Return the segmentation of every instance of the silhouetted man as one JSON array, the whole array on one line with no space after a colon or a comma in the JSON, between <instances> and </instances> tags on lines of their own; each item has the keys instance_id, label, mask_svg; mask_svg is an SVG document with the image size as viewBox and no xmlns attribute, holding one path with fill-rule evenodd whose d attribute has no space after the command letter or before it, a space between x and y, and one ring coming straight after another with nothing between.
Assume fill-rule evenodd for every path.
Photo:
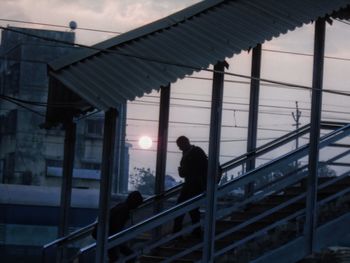
<instances>
[{"instance_id":1,"label":"silhouetted man","mask_svg":"<svg viewBox=\"0 0 350 263\"><path fill-rule=\"evenodd\" d=\"M134 191L129 194L127 198L124 202L119 203L112 208L110 212L109 229L109 236L113 235L121 231L125 226L130 217L130 212L134 209L143 203L143 198L139 191ZM112 248L107 251L109 256L110 262L116 262L119 256L119 252L126 256L130 255L134 252L125 244L120 245ZM91 235L96 239L97 235L97 227L95 227ZM130 260L128 262L132 262L135 260Z\"/></svg>"},{"instance_id":2,"label":"silhouetted man","mask_svg":"<svg viewBox=\"0 0 350 263\"><path fill-rule=\"evenodd\" d=\"M180 136L176 142L179 148L183 153L183 155L178 168L179 176L184 178L184 183L177 201L177 205L178 204L187 200L193 197L202 193L206 188L206 183L208 164L208 159L205 153L201 148L191 144L188 138L184 136ZM175 219L173 228L173 232L175 233L181 230L183 221L185 215L181 215ZM189 212L193 224L197 224L200 220L200 215L199 208L195 208ZM199 227L192 232L193 236L197 237L201 237L201 228Z\"/></svg>"}]
</instances>

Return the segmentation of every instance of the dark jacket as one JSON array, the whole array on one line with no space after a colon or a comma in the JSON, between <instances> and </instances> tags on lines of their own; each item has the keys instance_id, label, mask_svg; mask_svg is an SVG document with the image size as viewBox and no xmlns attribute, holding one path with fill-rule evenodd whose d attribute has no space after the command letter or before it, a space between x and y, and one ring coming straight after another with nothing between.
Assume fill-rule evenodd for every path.
<instances>
[{"instance_id":1,"label":"dark jacket","mask_svg":"<svg viewBox=\"0 0 350 263\"><path fill-rule=\"evenodd\" d=\"M191 144L191 148L185 152L183 154L181 161L180 160L179 175L180 177L184 178L184 187L194 187L199 188L203 191L206 187L206 183L208 164L208 159L204 151L199 147L192 145Z\"/></svg>"},{"instance_id":2,"label":"dark jacket","mask_svg":"<svg viewBox=\"0 0 350 263\"><path fill-rule=\"evenodd\" d=\"M119 232L124 229L125 226L130 217L130 212L133 208L134 209L140 205L143 201L141 194L137 191L130 193L127 198L126 201L119 203L113 207L110 211L109 230L109 236L110 236ZM92 235L96 240L97 234L97 226L96 225L94 229L93 230Z\"/></svg>"}]
</instances>

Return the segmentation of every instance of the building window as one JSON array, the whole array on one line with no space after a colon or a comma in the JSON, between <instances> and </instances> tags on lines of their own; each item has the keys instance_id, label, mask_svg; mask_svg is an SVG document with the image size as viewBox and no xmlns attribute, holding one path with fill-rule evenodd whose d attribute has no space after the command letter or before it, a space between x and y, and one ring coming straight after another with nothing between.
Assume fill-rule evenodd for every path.
<instances>
[{"instance_id":1,"label":"building window","mask_svg":"<svg viewBox=\"0 0 350 263\"><path fill-rule=\"evenodd\" d=\"M15 109L10 112L7 118L7 124L6 122L7 129L7 133L12 133L10 134L16 133L17 127L17 116L18 112L17 109Z\"/></svg>"},{"instance_id":2,"label":"building window","mask_svg":"<svg viewBox=\"0 0 350 263\"><path fill-rule=\"evenodd\" d=\"M15 110L11 110L7 115L0 117L0 132L4 134L12 134L16 133L17 127L17 109L13 109Z\"/></svg>"},{"instance_id":3,"label":"building window","mask_svg":"<svg viewBox=\"0 0 350 263\"><path fill-rule=\"evenodd\" d=\"M46 162L46 166L49 167L63 167L63 161L61 160L47 159Z\"/></svg>"},{"instance_id":4,"label":"building window","mask_svg":"<svg viewBox=\"0 0 350 263\"><path fill-rule=\"evenodd\" d=\"M6 94L14 94L18 93L19 89L20 68L20 65L21 64L17 63L12 65L7 65L5 70L4 79L4 85Z\"/></svg>"},{"instance_id":5,"label":"building window","mask_svg":"<svg viewBox=\"0 0 350 263\"><path fill-rule=\"evenodd\" d=\"M4 175L3 182L6 183L12 183L14 182L15 164L15 153L13 152L8 154L7 154L5 158L4 167Z\"/></svg>"},{"instance_id":6,"label":"building window","mask_svg":"<svg viewBox=\"0 0 350 263\"><path fill-rule=\"evenodd\" d=\"M86 135L93 136L95 136L102 137L103 133L103 119L91 119L86 121Z\"/></svg>"},{"instance_id":7,"label":"building window","mask_svg":"<svg viewBox=\"0 0 350 263\"><path fill-rule=\"evenodd\" d=\"M96 170L100 170L101 168L101 164L99 163L85 162L87 163L82 163L81 168L83 169Z\"/></svg>"}]
</instances>

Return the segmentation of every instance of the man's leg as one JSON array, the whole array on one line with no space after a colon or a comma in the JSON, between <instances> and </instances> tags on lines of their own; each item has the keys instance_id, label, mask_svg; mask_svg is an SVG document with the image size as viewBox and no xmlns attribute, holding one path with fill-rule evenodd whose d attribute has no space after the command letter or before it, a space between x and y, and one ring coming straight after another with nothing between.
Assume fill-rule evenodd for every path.
<instances>
[{"instance_id":1,"label":"man's leg","mask_svg":"<svg viewBox=\"0 0 350 263\"><path fill-rule=\"evenodd\" d=\"M173 233L176 233L182 230L182 226L184 217L186 215L181 215L177 217L176 217L174 221L173 229Z\"/></svg>"},{"instance_id":2,"label":"man's leg","mask_svg":"<svg viewBox=\"0 0 350 263\"><path fill-rule=\"evenodd\" d=\"M191 216L191 220L193 225L199 223L200 221L200 212L199 207L197 207L189 212L190 216ZM199 226L192 231L192 236L196 237L197 238L202 238L202 233L201 226ZM197 188L199 189L194 189L193 193L193 197L194 196L201 194L203 191L203 189Z\"/></svg>"},{"instance_id":3,"label":"man's leg","mask_svg":"<svg viewBox=\"0 0 350 263\"><path fill-rule=\"evenodd\" d=\"M199 208L197 208L195 209L190 211L191 220L193 225L200 222L200 213ZM202 236L202 234L201 227L199 226L192 231L192 235L197 238L201 238Z\"/></svg>"},{"instance_id":4,"label":"man's leg","mask_svg":"<svg viewBox=\"0 0 350 263\"><path fill-rule=\"evenodd\" d=\"M175 218L173 228L173 233L174 233L178 232L182 230L182 226L185 215L186 214L183 214ZM177 203L178 204L179 204L187 200L188 198L186 192L184 188L183 187L178 198Z\"/></svg>"}]
</instances>

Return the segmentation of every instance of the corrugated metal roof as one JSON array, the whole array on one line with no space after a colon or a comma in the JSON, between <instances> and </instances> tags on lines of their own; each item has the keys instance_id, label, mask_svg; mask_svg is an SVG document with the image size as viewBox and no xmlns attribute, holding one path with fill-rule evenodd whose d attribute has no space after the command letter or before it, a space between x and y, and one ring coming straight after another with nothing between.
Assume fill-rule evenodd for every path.
<instances>
[{"instance_id":1,"label":"corrugated metal roof","mask_svg":"<svg viewBox=\"0 0 350 263\"><path fill-rule=\"evenodd\" d=\"M231 0L206 0L163 19L95 45L94 49L85 49L73 55L51 63L50 75L58 80L64 85L99 109L105 110L127 100L131 100L178 80L194 72L209 66L257 45L317 19L323 17L350 5L350 0Z\"/></svg>"}]
</instances>

